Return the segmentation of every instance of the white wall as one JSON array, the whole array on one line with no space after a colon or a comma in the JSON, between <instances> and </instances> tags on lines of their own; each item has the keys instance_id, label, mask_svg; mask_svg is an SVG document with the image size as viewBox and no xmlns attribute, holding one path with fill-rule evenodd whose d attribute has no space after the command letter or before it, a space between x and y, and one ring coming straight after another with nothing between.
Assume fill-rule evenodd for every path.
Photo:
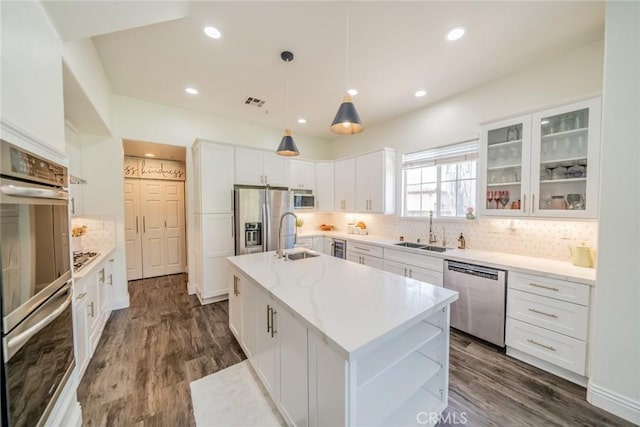
<instances>
[{"instance_id":1,"label":"white wall","mask_svg":"<svg viewBox=\"0 0 640 427\"><path fill-rule=\"evenodd\" d=\"M124 199L123 192L124 180L122 172L123 156L121 140L100 136L82 135L82 149L83 177L87 182L83 188L83 216L89 217L94 216L107 218L115 220L115 240L116 248L114 254L114 285L110 296L112 309L127 308L129 304L128 289L126 275L126 258L124 234Z\"/></svg>"},{"instance_id":2,"label":"white wall","mask_svg":"<svg viewBox=\"0 0 640 427\"><path fill-rule=\"evenodd\" d=\"M1 1L0 6L1 35L0 98L0 112L2 119L24 130L61 153L65 152L61 53L62 47L58 36L39 2L35 1Z\"/></svg>"},{"instance_id":3,"label":"white wall","mask_svg":"<svg viewBox=\"0 0 640 427\"><path fill-rule=\"evenodd\" d=\"M93 108L107 135L111 124L111 88L94 45L90 38L64 42L62 53L64 62L89 102L89 106L83 105L77 107L81 108ZM81 128L85 125L71 118L75 125Z\"/></svg>"},{"instance_id":4,"label":"white wall","mask_svg":"<svg viewBox=\"0 0 640 427\"><path fill-rule=\"evenodd\" d=\"M604 147L601 164L601 177L599 239L600 250L590 352L591 373L588 390L588 398L590 402L640 425L640 176L640 67L640 2L607 2L606 13L602 138Z\"/></svg>"},{"instance_id":5,"label":"white wall","mask_svg":"<svg viewBox=\"0 0 640 427\"><path fill-rule=\"evenodd\" d=\"M543 62L411 113L380 124L369 126L361 134L338 137L332 141L333 158L338 158L387 146L395 148L401 153L462 141L479 135L479 123L486 122L582 97L600 92L602 87L603 42L599 41ZM362 118L366 127L366 116Z\"/></svg>"}]
</instances>

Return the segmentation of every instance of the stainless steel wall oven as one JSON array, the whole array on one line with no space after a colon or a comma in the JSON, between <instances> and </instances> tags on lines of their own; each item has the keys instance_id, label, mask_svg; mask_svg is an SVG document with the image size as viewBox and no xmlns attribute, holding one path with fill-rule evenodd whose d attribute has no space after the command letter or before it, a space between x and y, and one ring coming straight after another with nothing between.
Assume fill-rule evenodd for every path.
<instances>
[{"instance_id":1,"label":"stainless steel wall oven","mask_svg":"<svg viewBox=\"0 0 640 427\"><path fill-rule=\"evenodd\" d=\"M75 366L73 342L71 267L68 208L67 175L66 168L21 149L4 141L0 141L0 263L3 271L0 277L2 320L2 350L3 368L1 396L3 425L20 426L34 426L43 424Z\"/></svg>"}]
</instances>

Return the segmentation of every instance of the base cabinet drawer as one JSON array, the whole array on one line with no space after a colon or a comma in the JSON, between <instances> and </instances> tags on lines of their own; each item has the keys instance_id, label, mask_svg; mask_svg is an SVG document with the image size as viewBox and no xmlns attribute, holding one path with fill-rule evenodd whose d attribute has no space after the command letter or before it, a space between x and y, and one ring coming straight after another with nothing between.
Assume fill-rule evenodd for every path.
<instances>
[{"instance_id":1,"label":"base cabinet drawer","mask_svg":"<svg viewBox=\"0 0 640 427\"><path fill-rule=\"evenodd\" d=\"M588 307L524 292L512 289L508 290L507 316L525 322L556 332L575 338L586 341L587 337L588 313Z\"/></svg>"},{"instance_id":2,"label":"base cabinet drawer","mask_svg":"<svg viewBox=\"0 0 640 427\"><path fill-rule=\"evenodd\" d=\"M527 353L540 359L581 375L585 375L586 359L586 342L547 330L512 318L508 318L506 332L506 345Z\"/></svg>"},{"instance_id":3,"label":"base cabinet drawer","mask_svg":"<svg viewBox=\"0 0 640 427\"><path fill-rule=\"evenodd\" d=\"M588 285L556 279L543 277L515 272L510 272L508 282L509 289L516 289L540 295L587 306L589 303L589 293L590 289Z\"/></svg>"},{"instance_id":4,"label":"base cabinet drawer","mask_svg":"<svg viewBox=\"0 0 640 427\"><path fill-rule=\"evenodd\" d=\"M383 256L383 249L382 247L351 241L347 242L347 251L380 258L384 257Z\"/></svg>"}]
</instances>

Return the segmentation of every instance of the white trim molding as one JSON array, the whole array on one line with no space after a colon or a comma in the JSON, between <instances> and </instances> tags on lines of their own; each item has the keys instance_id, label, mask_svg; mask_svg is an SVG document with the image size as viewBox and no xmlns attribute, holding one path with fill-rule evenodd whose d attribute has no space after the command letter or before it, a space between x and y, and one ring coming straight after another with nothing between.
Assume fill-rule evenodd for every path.
<instances>
[{"instance_id":1,"label":"white trim molding","mask_svg":"<svg viewBox=\"0 0 640 427\"><path fill-rule=\"evenodd\" d=\"M597 385L590 381L587 390L587 401L595 406L605 410L622 418L632 423L640 425L640 401L635 401L603 387Z\"/></svg>"}]
</instances>

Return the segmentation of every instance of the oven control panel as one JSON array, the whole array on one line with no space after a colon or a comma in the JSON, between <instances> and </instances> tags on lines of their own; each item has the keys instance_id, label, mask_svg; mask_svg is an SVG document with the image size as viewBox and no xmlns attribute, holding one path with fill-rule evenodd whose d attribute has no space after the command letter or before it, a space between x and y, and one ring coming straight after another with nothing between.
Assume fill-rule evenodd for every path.
<instances>
[{"instance_id":1,"label":"oven control panel","mask_svg":"<svg viewBox=\"0 0 640 427\"><path fill-rule=\"evenodd\" d=\"M65 167L44 159L3 141L2 142L2 163L0 171L4 175L35 181L57 186L67 186L67 170Z\"/></svg>"}]
</instances>

